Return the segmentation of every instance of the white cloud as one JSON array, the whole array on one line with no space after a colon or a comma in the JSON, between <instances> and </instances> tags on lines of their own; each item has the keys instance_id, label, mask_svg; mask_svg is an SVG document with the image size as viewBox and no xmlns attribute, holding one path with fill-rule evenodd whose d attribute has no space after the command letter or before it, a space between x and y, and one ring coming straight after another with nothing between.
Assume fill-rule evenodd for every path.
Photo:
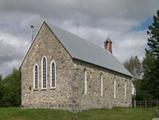
<instances>
[{"instance_id":1,"label":"white cloud","mask_svg":"<svg viewBox=\"0 0 159 120\"><path fill-rule=\"evenodd\" d=\"M124 61L132 56L137 55L141 58L144 56L144 49L146 42L146 36L145 31L137 32L131 31L133 27L137 24L150 17L154 14L158 8L159 0L93 0L95 1L89 0L33 0L0 0L0 17L1 15L0 24L0 54L1 52L0 59L1 62L0 67L0 73L4 73L6 74L11 70L13 66L17 66L18 62L22 59L31 41L31 32L30 25L34 25L36 32L43 20L46 20L50 24L56 25L61 27L90 41L103 48L103 43L107 35L110 34L113 42L113 53L120 61ZM8 63L8 67L3 67ZM8 47L14 50L7 49Z\"/></svg>"},{"instance_id":2,"label":"white cloud","mask_svg":"<svg viewBox=\"0 0 159 120\"><path fill-rule=\"evenodd\" d=\"M28 48L29 44L29 41L26 41L24 38L15 36L7 33L0 33L0 73L5 75L9 73L12 70L13 66L14 68L18 68L20 63L21 60L22 62L22 59L24 55L24 54Z\"/></svg>"}]
</instances>

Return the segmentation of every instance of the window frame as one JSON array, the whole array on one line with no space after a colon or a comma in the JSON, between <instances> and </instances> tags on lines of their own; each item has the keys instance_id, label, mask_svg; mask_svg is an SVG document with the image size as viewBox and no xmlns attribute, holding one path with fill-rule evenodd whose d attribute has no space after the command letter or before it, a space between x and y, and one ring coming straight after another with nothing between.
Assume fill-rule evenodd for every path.
<instances>
[{"instance_id":1,"label":"window frame","mask_svg":"<svg viewBox=\"0 0 159 120\"><path fill-rule=\"evenodd\" d=\"M56 63L53 59L50 64L50 87L51 89L55 89L56 87ZM52 65L54 62L54 66L55 78L55 86L52 86Z\"/></svg>"},{"instance_id":2,"label":"window frame","mask_svg":"<svg viewBox=\"0 0 159 120\"><path fill-rule=\"evenodd\" d=\"M39 68L38 64L34 64L33 71L33 88L34 90L38 90L39 88ZM38 73L36 74L38 74L37 79L37 88L35 88L35 67L37 66Z\"/></svg>"},{"instance_id":3,"label":"window frame","mask_svg":"<svg viewBox=\"0 0 159 120\"><path fill-rule=\"evenodd\" d=\"M114 79L114 99L117 97L116 94L117 89L116 91L117 87L116 79Z\"/></svg>"},{"instance_id":4,"label":"window frame","mask_svg":"<svg viewBox=\"0 0 159 120\"><path fill-rule=\"evenodd\" d=\"M47 89L47 57L45 56L43 56L41 60L41 89ZM44 57L46 60L46 88L43 87L43 61Z\"/></svg>"},{"instance_id":5,"label":"window frame","mask_svg":"<svg viewBox=\"0 0 159 120\"><path fill-rule=\"evenodd\" d=\"M87 79L88 79L87 75L87 71L88 70L84 69L84 95L87 95L87 81L88 83Z\"/></svg>"},{"instance_id":6,"label":"window frame","mask_svg":"<svg viewBox=\"0 0 159 120\"><path fill-rule=\"evenodd\" d=\"M100 77L100 84L101 90L100 88L101 92L100 90L100 95L103 96L103 83L104 85L103 78L103 74L101 72Z\"/></svg>"},{"instance_id":7,"label":"window frame","mask_svg":"<svg viewBox=\"0 0 159 120\"><path fill-rule=\"evenodd\" d=\"M125 79L124 84L124 100L128 99L127 98L127 83Z\"/></svg>"}]
</instances>

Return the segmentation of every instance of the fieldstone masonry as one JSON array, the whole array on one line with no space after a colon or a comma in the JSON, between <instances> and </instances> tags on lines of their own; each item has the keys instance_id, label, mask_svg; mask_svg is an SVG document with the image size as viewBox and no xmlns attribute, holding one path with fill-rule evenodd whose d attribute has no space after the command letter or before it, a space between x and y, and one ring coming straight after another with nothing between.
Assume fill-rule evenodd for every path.
<instances>
[{"instance_id":1,"label":"fieldstone masonry","mask_svg":"<svg viewBox=\"0 0 159 120\"><path fill-rule=\"evenodd\" d=\"M88 63L77 60L72 59L68 52L64 47L59 41L51 30L45 22L41 27L27 54L26 55L23 62L21 66L21 74L22 74L21 78L22 82L21 86L22 92L22 103L21 103L24 108L47 108L62 109L72 111L79 111L94 108L111 108L115 106L122 106L124 107L131 106L131 86L132 82L130 78L126 76ZM47 89L45 90L41 89L41 60L44 55L47 59ZM56 89L50 89L50 64L53 59L56 63ZM33 88L33 70L34 64L38 64L39 70L39 89L35 90ZM88 83L88 91L87 95L84 95L84 69L88 70L87 71ZM103 92L103 96L101 96L100 91L100 77L101 73L103 76L103 85L104 87ZM117 86L116 91L116 98L113 97L114 91L114 79L116 79ZM126 99L124 98L125 93L125 80L127 84Z\"/></svg>"}]
</instances>

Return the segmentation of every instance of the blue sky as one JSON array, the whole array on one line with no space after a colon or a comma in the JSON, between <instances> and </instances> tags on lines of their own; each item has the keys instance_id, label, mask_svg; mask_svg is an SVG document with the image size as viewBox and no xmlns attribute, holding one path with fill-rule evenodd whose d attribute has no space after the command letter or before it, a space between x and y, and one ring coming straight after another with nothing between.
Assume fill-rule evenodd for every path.
<instances>
[{"instance_id":1,"label":"blue sky","mask_svg":"<svg viewBox=\"0 0 159 120\"><path fill-rule=\"evenodd\" d=\"M144 31L148 29L148 25L149 26L152 24L153 20L152 16L148 18L147 18L142 21L138 21L140 22L132 28L132 31Z\"/></svg>"}]
</instances>

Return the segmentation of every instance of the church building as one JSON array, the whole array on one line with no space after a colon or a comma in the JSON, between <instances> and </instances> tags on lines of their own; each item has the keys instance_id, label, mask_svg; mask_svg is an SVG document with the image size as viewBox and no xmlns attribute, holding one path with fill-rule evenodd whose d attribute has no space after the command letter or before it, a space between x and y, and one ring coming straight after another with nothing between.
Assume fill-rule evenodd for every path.
<instances>
[{"instance_id":1,"label":"church building","mask_svg":"<svg viewBox=\"0 0 159 120\"><path fill-rule=\"evenodd\" d=\"M104 48L98 46L71 33L55 26L49 26L45 21L41 26L30 47L22 63L20 68L21 72L21 85L22 107L27 108L42 108L61 109L75 112L95 108L102 108L123 107L127 107L131 106L132 102L132 76L124 66L113 56L112 51L112 43L110 39L106 39L104 43Z\"/></svg>"}]
</instances>

